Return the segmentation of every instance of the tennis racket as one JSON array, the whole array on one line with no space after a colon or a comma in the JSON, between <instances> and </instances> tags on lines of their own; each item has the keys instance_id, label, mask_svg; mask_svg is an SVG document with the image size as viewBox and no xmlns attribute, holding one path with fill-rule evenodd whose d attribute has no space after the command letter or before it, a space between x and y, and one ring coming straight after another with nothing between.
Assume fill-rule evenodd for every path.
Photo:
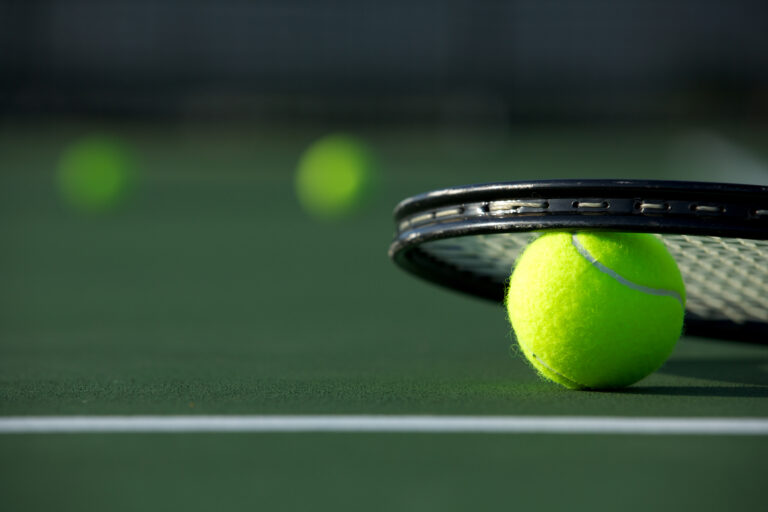
<instances>
[{"instance_id":1,"label":"tennis racket","mask_svg":"<svg viewBox=\"0 0 768 512\"><path fill-rule=\"evenodd\" d=\"M550 181L508 182L454 187L418 195L402 201L395 209L396 235L388 253L396 264L412 274L458 291L499 302L503 301L506 283L517 258L530 241L546 231L608 231L656 233L678 262L687 290L685 333L691 335L768 343L768 187L732 184L672 181L618 180L555 180Z\"/></svg>"}]
</instances>

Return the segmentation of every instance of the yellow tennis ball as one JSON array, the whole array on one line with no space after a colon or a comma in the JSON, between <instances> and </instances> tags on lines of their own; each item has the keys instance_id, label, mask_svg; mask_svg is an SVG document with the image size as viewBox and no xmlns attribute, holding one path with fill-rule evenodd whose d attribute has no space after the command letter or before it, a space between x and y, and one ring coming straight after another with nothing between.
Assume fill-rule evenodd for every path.
<instances>
[{"instance_id":1,"label":"yellow tennis ball","mask_svg":"<svg viewBox=\"0 0 768 512\"><path fill-rule=\"evenodd\" d=\"M65 202L76 209L87 212L101 212L115 207L124 199L131 187L134 177L134 167L132 155L125 145L110 137L97 135L80 139L67 147L60 157L57 173L57 182L60 195Z\"/></svg>"},{"instance_id":2,"label":"yellow tennis ball","mask_svg":"<svg viewBox=\"0 0 768 512\"><path fill-rule=\"evenodd\" d=\"M374 160L371 153L361 141L348 135L336 134L324 137L316 141L305 150L299 161L295 178L295 187L299 202L306 212L313 216L328 219L336 219L347 215L361 207L372 192L374 177Z\"/></svg>"},{"instance_id":3,"label":"yellow tennis ball","mask_svg":"<svg viewBox=\"0 0 768 512\"><path fill-rule=\"evenodd\" d=\"M506 299L509 318L521 350L533 367L545 378L572 389L609 389L631 385L658 369L671 353L681 333L686 299L684 284L676 263L659 238L648 234L613 233L576 233L559 232L545 234L529 245L517 262L511 277Z\"/></svg>"}]
</instances>

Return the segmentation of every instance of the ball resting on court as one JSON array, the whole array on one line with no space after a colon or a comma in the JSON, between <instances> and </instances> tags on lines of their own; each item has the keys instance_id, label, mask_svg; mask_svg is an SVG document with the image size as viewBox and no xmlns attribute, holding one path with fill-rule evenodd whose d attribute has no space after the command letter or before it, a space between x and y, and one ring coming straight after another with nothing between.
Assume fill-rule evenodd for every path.
<instances>
[{"instance_id":1,"label":"ball resting on court","mask_svg":"<svg viewBox=\"0 0 768 512\"><path fill-rule=\"evenodd\" d=\"M681 333L685 306L685 289L679 269L661 241L652 235L623 233L572 233L559 232L546 234L534 241L520 257L511 276L506 298L508 314L519 345L526 358L543 377L572 389L609 389L631 385L658 369L671 353Z\"/></svg>"}]
</instances>

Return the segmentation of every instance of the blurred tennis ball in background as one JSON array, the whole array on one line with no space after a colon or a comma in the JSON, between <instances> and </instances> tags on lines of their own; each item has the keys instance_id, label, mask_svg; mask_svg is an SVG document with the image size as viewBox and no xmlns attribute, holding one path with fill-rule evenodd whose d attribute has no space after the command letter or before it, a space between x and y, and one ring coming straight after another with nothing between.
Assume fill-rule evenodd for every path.
<instances>
[{"instance_id":1,"label":"blurred tennis ball in background","mask_svg":"<svg viewBox=\"0 0 768 512\"><path fill-rule=\"evenodd\" d=\"M298 200L303 209L314 217L325 219L339 219L359 210L371 197L375 188L376 169L374 156L367 146L357 138L343 134L332 134L313 142L301 155L295 175L295 187Z\"/></svg>"},{"instance_id":2,"label":"blurred tennis ball in background","mask_svg":"<svg viewBox=\"0 0 768 512\"><path fill-rule=\"evenodd\" d=\"M135 178L135 169L133 157L127 146L117 139L102 135L83 137L65 148L58 162L57 175L57 183L59 192L63 201L70 206L80 211L93 213L111 210L124 201L129 192Z\"/></svg>"},{"instance_id":3,"label":"blurred tennis ball in background","mask_svg":"<svg viewBox=\"0 0 768 512\"><path fill-rule=\"evenodd\" d=\"M607 389L627 386L645 377L660 367L671 353L681 333L686 298L683 280L676 263L660 239L648 234L622 233L576 233L560 232L545 234L533 242L520 257L511 276L506 303L510 320L522 352L538 372L547 379L572 389Z\"/></svg>"}]
</instances>

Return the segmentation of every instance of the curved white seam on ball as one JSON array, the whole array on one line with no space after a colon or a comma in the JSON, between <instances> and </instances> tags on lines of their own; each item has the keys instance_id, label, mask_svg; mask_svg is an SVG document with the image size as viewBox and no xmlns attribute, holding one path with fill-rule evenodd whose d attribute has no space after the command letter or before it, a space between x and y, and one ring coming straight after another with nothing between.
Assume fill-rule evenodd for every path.
<instances>
[{"instance_id":1,"label":"curved white seam on ball","mask_svg":"<svg viewBox=\"0 0 768 512\"><path fill-rule=\"evenodd\" d=\"M541 364L547 369L556 375L567 381L572 384L578 386L582 388L588 388L588 387L576 381L565 376L561 373L555 370L548 365L540 358L536 354L532 352L532 356Z\"/></svg>"},{"instance_id":2,"label":"curved white seam on ball","mask_svg":"<svg viewBox=\"0 0 768 512\"><path fill-rule=\"evenodd\" d=\"M662 296L667 296L676 299L684 309L684 302L680 294L673 290L658 289L652 288L630 281L611 269L599 262L577 239L577 234L572 234L572 243L579 253L582 256L599 271L607 275L623 285L640 292L653 295Z\"/></svg>"}]
</instances>

